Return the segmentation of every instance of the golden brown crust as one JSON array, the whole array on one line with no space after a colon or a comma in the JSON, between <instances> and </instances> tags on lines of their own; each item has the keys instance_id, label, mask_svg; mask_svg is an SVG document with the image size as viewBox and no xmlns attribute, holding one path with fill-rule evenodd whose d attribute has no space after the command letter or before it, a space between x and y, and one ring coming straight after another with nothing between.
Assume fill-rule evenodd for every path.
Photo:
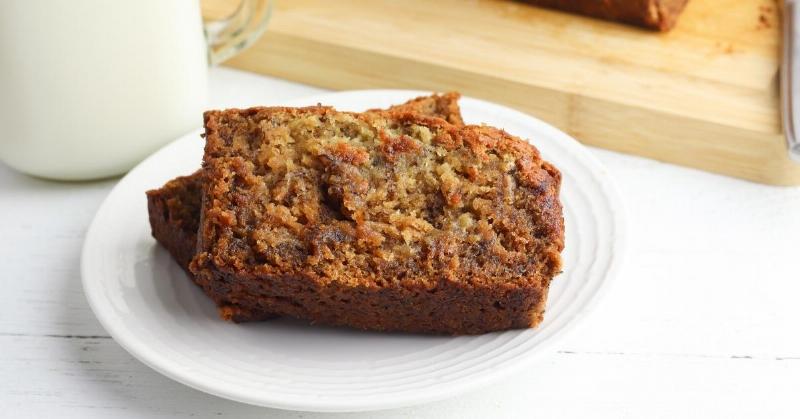
<instances>
[{"instance_id":1,"label":"golden brown crust","mask_svg":"<svg viewBox=\"0 0 800 419\"><path fill-rule=\"evenodd\" d=\"M440 95L436 94L429 96L421 96L401 104L390 107L388 111L406 111L426 116L439 117L454 125L459 126L464 125L459 105L460 94L456 92L449 92ZM373 109L367 112L380 112L383 110L377 109Z\"/></svg>"},{"instance_id":2,"label":"golden brown crust","mask_svg":"<svg viewBox=\"0 0 800 419\"><path fill-rule=\"evenodd\" d=\"M243 274L230 274L217 270L210 270L200 275L214 294L232 296L238 304L234 306L226 306L222 312L223 318L235 321L251 321L260 319L248 317L253 313L275 312L281 315L308 320L313 323L353 327L366 330L453 334L477 334L506 329L531 327L541 323L546 301L546 289L523 287L506 284L491 286L473 286L457 281L441 279L430 289L410 281L385 287L365 286L345 287L314 276L262 276Z\"/></svg>"},{"instance_id":3,"label":"golden brown crust","mask_svg":"<svg viewBox=\"0 0 800 419\"><path fill-rule=\"evenodd\" d=\"M539 324L550 281L560 270L563 245L563 221L559 199L560 173L542 160L535 146L491 127L455 126L445 121L402 110L357 114L340 112L324 107L302 108L262 108L206 112L206 179L198 251L191 267L201 285L212 298L257 312L273 312L317 322L371 329L445 333L477 333Z\"/></svg>"}]
</instances>

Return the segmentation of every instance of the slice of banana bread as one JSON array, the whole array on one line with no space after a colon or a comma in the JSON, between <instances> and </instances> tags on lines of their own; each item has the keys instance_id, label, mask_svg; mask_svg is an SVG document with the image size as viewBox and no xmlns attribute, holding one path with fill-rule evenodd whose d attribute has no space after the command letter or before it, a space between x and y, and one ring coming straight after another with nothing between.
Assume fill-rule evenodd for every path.
<instances>
[{"instance_id":1,"label":"slice of banana bread","mask_svg":"<svg viewBox=\"0 0 800 419\"><path fill-rule=\"evenodd\" d=\"M536 326L542 319L549 283L560 272L564 235L562 211L559 197L560 171L542 159L536 147L499 129L483 126L455 126L443 120L399 110L359 114L339 112L327 107L303 108L261 108L206 112L205 186L199 233L198 252L189 267L202 287L221 307L221 316L241 322L253 313L269 312L316 322L375 330L467 334Z\"/></svg>"},{"instance_id":2,"label":"slice of banana bread","mask_svg":"<svg viewBox=\"0 0 800 419\"><path fill-rule=\"evenodd\" d=\"M189 263L195 255L197 246L197 233L199 224L203 185L202 170L198 170L194 174L173 179L160 188L147 191L148 211L152 235L170 254L175 261L194 279L188 268ZM460 94L452 92L415 98L402 104L390 107L389 110L401 110L420 113L428 116L441 118L455 124L463 125L458 102ZM264 311L254 311L241 307L237 307L218 299L214 299L224 316L235 321L252 321L275 317L272 313ZM382 110L376 109L368 112L377 112Z\"/></svg>"},{"instance_id":3,"label":"slice of banana bread","mask_svg":"<svg viewBox=\"0 0 800 419\"><path fill-rule=\"evenodd\" d=\"M189 263L196 253L197 235L199 224L203 182L201 169L191 175L178 177L168 182L160 188L147 191L148 212L152 235L170 254L176 262L188 272Z\"/></svg>"},{"instance_id":4,"label":"slice of banana bread","mask_svg":"<svg viewBox=\"0 0 800 419\"><path fill-rule=\"evenodd\" d=\"M173 258L188 272L188 265L196 252L200 205L202 198L202 169L193 174L173 179L160 188L147 191L148 210L152 236L167 249ZM459 105L460 93L449 92L415 98L402 104L391 106L389 110L409 111L440 118L457 125L463 125ZM374 109L367 112L379 112L384 110Z\"/></svg>"}]
</instances>

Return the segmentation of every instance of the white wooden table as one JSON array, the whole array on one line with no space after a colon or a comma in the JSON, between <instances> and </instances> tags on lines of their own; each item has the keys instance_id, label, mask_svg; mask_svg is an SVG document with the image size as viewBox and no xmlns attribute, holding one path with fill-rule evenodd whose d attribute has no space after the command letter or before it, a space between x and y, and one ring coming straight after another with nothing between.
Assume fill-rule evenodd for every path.
<instances>
[{"instance_id":1,"label":"white wooden table","mask_svg":"<svg viewBox=\"0 0 800 419\"><path fill-rule=\"evenodd\" d=\"M744 417L800 418L800 188L769 187L600 150L593 150L617 179L629 207L631 247L626 267L606 297L580 330L540 362L491 387L450 400L405 409L353 415L362 418L447 418L532 417L606 418L679 417L725 418ZM240 404L195 391L158 374L131 357L111 339L95 319L84 298L80 284L79 257L84 233L96 209L116 180L87 183L55 183L26 177L0 166L0 417L148 418L152 417L321 418L324 414L279 411ZM317 89L226 69L214 69L211 78L211 107L226 107L271 104L321 91Z\"/></svg>"}]
</instances>

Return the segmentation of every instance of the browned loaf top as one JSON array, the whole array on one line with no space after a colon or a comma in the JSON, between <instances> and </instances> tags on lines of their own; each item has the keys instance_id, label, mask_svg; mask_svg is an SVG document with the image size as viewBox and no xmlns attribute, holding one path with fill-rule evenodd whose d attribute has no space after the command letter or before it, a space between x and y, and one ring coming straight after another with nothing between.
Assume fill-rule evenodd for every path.
<instances>
[{"instance_id":1,"label":"browned loaf top","mask_svg":"<svg viewBox=\"0 0 800 419\"><path fill-rule=\"evenodd\" d=\"M455 126L443 120L401 110L358 114L338 112L327 107L263 108L206 112L206 146L204 162L207 177L198 248L192 267L204 289L245 312L222 312L233 319L264 310L314 321L371 329L455 333L477 333L514 327L531 327L541 320L549 282L561 269L560 253L564 245L563 215L559 198L560 172L541 158L537 148L498 129L482 126Z\"/></svg>"},{"instance_id":2,"label":"browned loaf top","mask_svg":"<svg viewBox=\"0 0 800 419\"><path fill-rule=\"evenodd\" d=\"M603 19L618 21L657 30L664 31L671 29L677 21L688 0L523 0L526 2L540 6L548 7L586 15Z\"/></svg>"}]
</instances>

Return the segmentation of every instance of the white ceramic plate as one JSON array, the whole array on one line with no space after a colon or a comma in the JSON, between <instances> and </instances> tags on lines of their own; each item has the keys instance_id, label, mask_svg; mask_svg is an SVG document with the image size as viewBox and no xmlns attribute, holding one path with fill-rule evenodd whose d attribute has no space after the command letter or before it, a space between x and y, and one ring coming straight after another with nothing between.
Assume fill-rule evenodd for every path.
<instances>
[{"instance_id":1,"label":"white ceramic plate","mask_svg":"<svg viewBox=\"0 0 800 419\"><path fill-rule=\"evenodd\" d=\"M375 333L317 326L284 319L239 325L224 322L217 317L215 307L151 237L144 192L178 175L191 174L200 164L203 142L195 131L153 154L121 180L101 206L87 234L82 257L82 271L85 294L98 319L117 342L138 359L163 374L196 389L246 403L293 410L326 411L358 411L398 407L442 399L485 384L515 370L544 353L586 314L619 269L625 241L623 209L612 179L590 152L564 133L529 115L476 99L463 98L460 105L467 123L487 123L532 141L563 173L562 197L566 227L565 272L553 281L544 322L536 330L519 330L463 337ZM342 110L357 111L400 103L425 92L379 90L330 93L289 104L294 105L327 104Z\"/></svg>"}]
</instances>

